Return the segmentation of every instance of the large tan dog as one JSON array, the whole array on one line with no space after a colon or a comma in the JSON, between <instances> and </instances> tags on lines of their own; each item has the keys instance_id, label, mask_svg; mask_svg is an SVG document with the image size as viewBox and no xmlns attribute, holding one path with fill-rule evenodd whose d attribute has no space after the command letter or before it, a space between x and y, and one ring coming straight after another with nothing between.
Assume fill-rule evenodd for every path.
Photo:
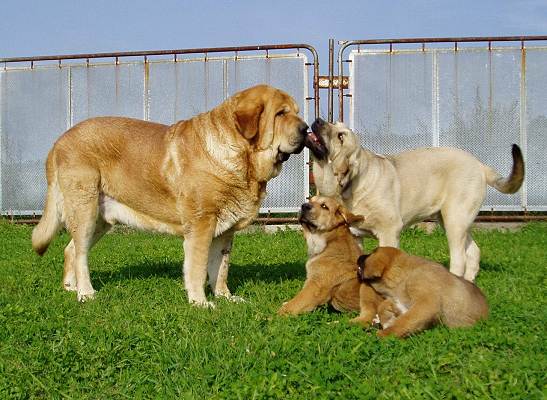
<instances>
[{"instance_id":1,"label":"large tan dog","mask_svg":"<svg viewBox=\"0 0 547 400\"><path fill-rule=\"evenodd\" d=\"M208 272L210 286L216 296L232 297L226 283L230 248L234 232L248 225L255 217L266 192L266 182L280 173L282 163L292 154L302 151L305 142L314 143L306 133L308 126L298 115L298 106L288 94L266 85L260 85L238 93L211 111L169 126L134 119L111 117L89 119L73 127L59 138L48 155L46 166L48 189L44 213L32 236L33 248L42 255L63 223L72 237L65 251L63 284L66 290L77 291L78 300L82 301L94 297L88 269L88 251L114 223L120 223L148 230L170 233L184 238L184 278L189 302L211 307L205 296L204 286Z\"/></svg>"},{"instance_id":2,"label":"large tan dog","mask_svg":"<svg viewBox=\"0 0 547 400\"><path fill-rule=\"evenodd\" d=\"M306 280L302 289L294 298L284 304L277 313L282 315L289 314L298 314L311 311L323 304L330 303L337 311L360 311L360 316L351 321L368 326L376 315L377 307L383 300L367 283L360 283L357 273L357 259L362 253L360 241L352 235L349 229L350 224L360 221L362 217L353 215L335 200L327 197L314 196L309 202L302 205L300 219L308 249L308 260L306 264Z\"/></svg>"},{"instance_id":3,"label":"large tan dog","mask_svg":"<svg viewBox=\"0 0 547 400\"><path fill-rule=\"evenodd\" d=\"M358 260L360 277L386 299L379 307L378 311L383 329L377 333L381 336L394 335L398 337L404 337L428 328L436 324L441 323L449 327L462 327L469 326L488 316L488 304L480 289L472 283L454 275L441 265L425 259L407 254L399 249L391 247L379 247L369 255L363 255Z\"/></svg>"},{"instance_id":4,"label":"large tan dog","mask_svg":"<svg viewBox=\"0 0 547 400\"><path fill-rule=\"evenodd\" d=\"M316 184L320 194L330 196L340 196L350 212L366 217L358 226L361 230L374 234L379 240L379 246L399 247L399 234L403 228L432 216L438 217L447 234L450 251L450 272L473 282L479 269L480 251L470 234L471 225L477 215L486 195L486 184L504 193L515 193L520 187L524 178L524 164L521 151L517 145L512 147L513 167L510 177L506 178L465 151L453 148L422 148L388 156L379 155L362 148L358 137L342 123L331 124L317 118L311 127L317 136L313 138L325 144L327 151L326 158L323 151L314 153L318 159L313 168Z\"/></svg>"}]
</instances>

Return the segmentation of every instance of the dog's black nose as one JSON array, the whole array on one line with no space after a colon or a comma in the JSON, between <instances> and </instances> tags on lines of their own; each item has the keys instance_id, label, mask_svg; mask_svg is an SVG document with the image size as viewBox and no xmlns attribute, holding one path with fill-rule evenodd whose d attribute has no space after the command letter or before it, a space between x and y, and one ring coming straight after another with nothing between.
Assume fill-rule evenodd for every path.
<instances>
[{"instance_id":1,"label":"dog's black nose","mask_svg":"<svg viewBox=\"0 0 547 400\"><path fill-rule=\"evenodd\" d=\"M310 203L305 203L303 204L302 204L301 208L302 212L309 211L312 207Z\"/></svg>"},{"instance_id":2,"label":"dog's black nose","mask_svg":"<svg viewBox=\"0 0 547 400\"><path fill-rule=\"evenodd\" d=\"M305 122L301 122L299 130L301 134L305 136L307 134L309 127Z\"/></svg>"},{"instance_id":3,"label":"dog's black nose","mask_svg":"<svg viewBox=\"0 0 547 400\"><path fill-rule=\"evenodd\" d=\"M311 129L312 127L312 131L317 133L321 128L327 124L323 119L319 118L317 118L312 124Z\"/></svg>"}]
</instances>

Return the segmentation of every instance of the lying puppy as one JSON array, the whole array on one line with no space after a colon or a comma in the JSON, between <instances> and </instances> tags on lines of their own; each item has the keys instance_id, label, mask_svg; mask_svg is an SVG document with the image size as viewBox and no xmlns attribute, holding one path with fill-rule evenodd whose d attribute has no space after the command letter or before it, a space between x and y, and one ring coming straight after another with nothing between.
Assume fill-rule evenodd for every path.
<instances>
[{"instance_id":1,"label":"lying puppy","mask_svg":"<svg viewBox=\"0 0 547 400\"><path fill-rule=\"evenodd\" d=\"M358 273L363 282L369 283L386 300L377 308L383 330L378 331L379 336L394 335L398 337L404 337L428 328L438 323L451 327L462 327L469 326L488 316L488 305L485 297L476 285L452 274L440 264L415 256L410 255L396 248L388 247L379 247L370 254L360 256L358 260Z\"/></svg>"},{"instance_id":2,"label":"lying puppy","mask_svg":"<svg viewBox=\"0 0 547 400\"><path fill-rule=\"evenodd\" d=\"M514 193L520 188L524 178L524 160L518 145L512 147L513 167L510 177L504 178L492 168L482 163L469 153L458 149L445 147L415 149L390 156L378 155L362 147L358 136L341 123L333 124L317 119L311 126L315 133L314 142L321 143L321 149L327 152L312 150L317 160L313 165L313 171L318 191L321 195L340 196L348 210L366 218L355 227L372 234L378 238L380 246L398 247L400 231L405 227L430 217L438 217L446 231L450 250L450 272L473 282L479 269L480 251L470 233L470 228L485 198L487 184L504 193Z\"/></svg>"},{"instance_id":3,"label":"lying puppy","mask_svg":"<svg viewBox=\"0 0 547 400\"><path fill-rule=\"evenodd\" d=\"M376 314L377 306L384 300L367 284L361 284L358 279L356 261L362 252L359 240L350 233L349 225L362 220L363 217L353 215L332 198L315 196L309 202L302 205L300 220L305 238L307 243L309 260L306 264L307 277L303 288L293 299L283 304L277 314L297 314L311 311L323 304L330 303L337 311L361 311L360 316L351 321L364 325L370 323Z\"/></svg>"}]
</instances>

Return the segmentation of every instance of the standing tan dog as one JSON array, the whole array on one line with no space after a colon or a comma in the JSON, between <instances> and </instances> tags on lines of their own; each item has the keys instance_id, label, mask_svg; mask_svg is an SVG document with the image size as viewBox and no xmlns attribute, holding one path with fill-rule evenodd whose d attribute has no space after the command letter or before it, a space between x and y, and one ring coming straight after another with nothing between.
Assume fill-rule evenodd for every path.
<instances>
[{"instance_id":1,"label":"standing tan dog","mask_svg":"<svg viewBox=\"0 0 547 400\"><path fill-rule=\"evenodd\" d=\"M386 299L377 309L383 329L377 333L381 336L394 335L398 337L405 337L441 323L449 327L460 327L471 326L479 320L488 317L488 305L486 299L478 287L472 283L454 275L441 265L425 259L407 254L399 249L391 247L379 247L369 255L363 255L358 258L359 274L363 282L367 282L381 295Z\"/></svg>"},{"instance_id":2,"label":"standing tan dog","mask_svg":"<svg viewBox=\"0 0 547 400\"><path fill-rule=\"evenodd\" d=\"M184 238L184 279L189 301L202 306L213 306L206 298L204 286L208 272L210 285L215 295L232 298L226 283L230 250L234 231L243 228L255 218L265 194L267 181L279 174L282 164L290 155L301 151L305 143L317 147L313 134L307 135L307 125L298 115L298 106L288 94L269 86L260 85L238 93L210 111L170 126L133 119L113 117L93 118L77 124L58 139L49 153L46 165L48 188L44 213L32 236L32 244L36 252L43 254L63 223L72 237L65 251L63 284L66 290L76 291L79 302L93 297L95 292L91 284L88 266L88 251L113 224L120 223L148 230L170 233Z\"/></svg>"},{"instance_id":3,"label":"standing tan dog","mask_svg":"<svg viewBox=\"0 0 547 400\"><path fill-rule=\"evenodd\" d=\"M302 289L294 298L284 304L277 313L282 315L289 314L298 314L311 311L323 304L329 303L338 311L361 311L360 316L350 321L364 325L369 324L376 314L377 306L384 300L367 283L361 284L358 278L356 261L362 253L360 241L352 235L349 229L350 224L363 220L361 216L355 216L333 199L326 197L315 196L309 202L302 205L300 219L308 249L308 260L306 264L306 280Z\"/></svg>"},{"instance_id":4,"label":"standing tan dog","mask_svg":"<svg viewBox=\"0 0 547 400\"><path fill-rule=\"evenodd\" d=\"M510 177L506 178L465 151L453 148L423 148L404 152L391 156L384 156L373 153L361 147L359 139L354 133L341 123L333 124L318 119L311 125L321 145L326 145L327 157L323 157L325 152L314 153L318 159L312 166L319 194L330 196L340 196L350 212L366 217L357 227L376 236L380 246L399 247L399 234L403 228L432 216L437 216L447 233L450 251L450 272L473 282L479 269L480 251L470 234L470 228L486 196L486 186L490 185L503 193L514 193L520 188L524 178L524 162L520 148L514 144L512 149L513 167Z\"/></svg>"}]
</instances>

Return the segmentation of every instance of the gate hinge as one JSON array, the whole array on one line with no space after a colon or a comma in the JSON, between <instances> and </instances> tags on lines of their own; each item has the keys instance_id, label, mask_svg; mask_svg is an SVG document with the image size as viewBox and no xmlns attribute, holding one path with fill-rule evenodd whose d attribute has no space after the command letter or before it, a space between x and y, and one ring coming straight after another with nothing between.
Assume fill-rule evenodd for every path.
<instances>
[{"instance_id":1,"label":"gate hinge","mask_svg":"<svg viewBox=\"0 0 547 400\"><path fill-rule=\"evenodd\" d=\"M319 76L319 81L318 79L320 89L328 89L329 87L329 76ZM348 89L349 85L349 77L347 76L343 76L342 81L342 88L344 89ZM339 87L339 78L338 76L334 76L332 80L332 83L335 90Z\"/></svg>"}]
</instances>

